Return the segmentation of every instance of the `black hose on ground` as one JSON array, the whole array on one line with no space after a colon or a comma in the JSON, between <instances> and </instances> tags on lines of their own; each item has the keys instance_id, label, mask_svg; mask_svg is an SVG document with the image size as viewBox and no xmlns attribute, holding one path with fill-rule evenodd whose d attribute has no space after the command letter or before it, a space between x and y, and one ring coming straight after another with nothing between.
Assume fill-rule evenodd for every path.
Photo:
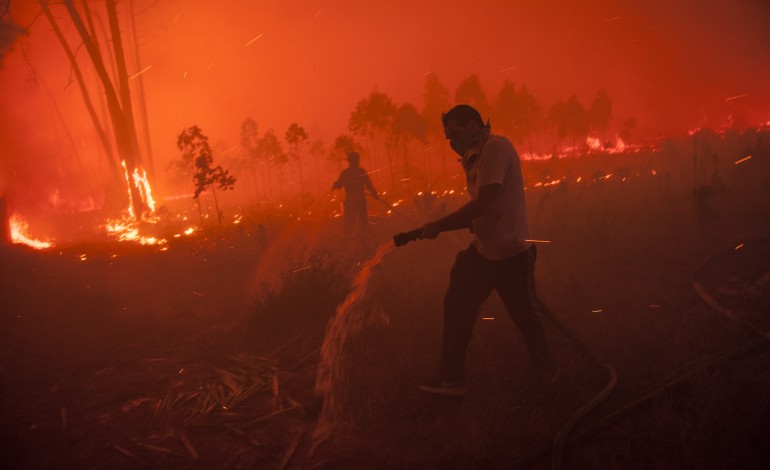
<instances>
[{"instance_id":1,"label":"black hose on ground","mask_svg":"<svg viewBox=\"0 0 770 470\"><path fill-rule=\"evenodd\" d=\"M606 384L598 394L574 412L558 432L553 444L551 465L553 470L560 469L564 446L571 432L577 423L611 394L617 384L617 374L614 368L603 360L583 342L574 335L552 312L542 301L538 299L541 315L551 323L561 334L572 342L582 354L594 364L607 370L609 374L609 378Z\"/></svg>"}]
</instances>

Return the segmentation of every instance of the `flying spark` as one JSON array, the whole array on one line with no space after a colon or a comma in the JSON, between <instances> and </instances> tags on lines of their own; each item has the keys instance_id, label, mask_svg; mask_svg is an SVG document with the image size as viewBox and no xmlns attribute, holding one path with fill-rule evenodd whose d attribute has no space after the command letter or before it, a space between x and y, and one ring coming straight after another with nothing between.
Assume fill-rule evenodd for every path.
<instances>
[{"instance_id":1,"label":"flying spark","mask_svg":"<svg viewBox=\"0 0 770 470\"><path fill-rule=\"evenodd\" d=\"M148 66L141 70L135 74L129 77L129 78L133 80L134 79L148 70L152 67L152 65L148 65Z\"/></svg>"},{"instance_id":2,"label":"flying spark","mask_svg":"<svg viewBox=\"0 0 770 470\"><path fill-rule=\"evenodd\" d=\"M526 241L536 243L551 243L551 241L549 240L530 239L529 239L524 240Z\"/></svg>"},{"instance_id":3,"label":"flying spark","mask_svg":"<svg viewBox=\"0 0 770 470\"><path fill-rule=\"evenodd\" d=\"M261 33L244 44L246 45L244 46L248 46L253 43L259 39L263 36L263 33Z\"/></svg>"},{"instance_id":4,"label":"flying spark","mask_svg":"<svg viewBox=\"0 0 770 470\"><path fill-rule=\"evenodd\" d=\"M506 72L518 68L518 66L510 66L500 71L502 74L502 72Z\"/></svg>"},{"instance_id":5,"label":"flying spark","mask_svg":"<svg viewBox=\"0 0 770 470\"><path fill-rule=\"evenodd\" d=\"M743 94L731 97L725 99L725 102L728 102L733 100L738 99L745 97L750 96L750 93L745 93L747 94Z\"/></svg>"},{"instance_id":6,"label":"flying spark","mask_svg":"<svg viewBox=\"0 0 770 470\"><path fill-rule=\"evenodd\" d=\"M595 309L597 310L592 310L592 313L599 313L604 311L601 309Z\"/></svg>"},{"instance_id":7,"label":"flying spark","mask_svg":"<svg viewBox=\"0 0 770 470\"><path fill-rule=\"evenodd\" d=\"M735 247L735 250L737 250L741 249L744 245L744 243L741 243Z\"/></svg>"},{"instance_id":8,"label":"flying spark","mask_svg":"<svg viewBox=\"0 0 770 470\"><path fill-rule=\"evenodd\" d=\"M292 271L294 273L310 269L311 267L310 265L305 267Z\"/></svg>"},{"instance_id":9,"label":"flying spark","mask_svg":"<svg viewBox=\"0 0 770 470\"><path fill-rule=\"evenodd\" d=\"M746 161L752 158L752 156L750 155L743 158L736 161L735 160L735 165L737 165Z\"/></svg>"},{"instance_id":10,"label":"flying spark","mask_svg":"<svg viewBox=\"0 0 770 470\"><path fill-rule=\"evenodd\" d=\"M617 16L617 17L610 18L602 21L604 22L602 23L607 23L618 20L622 17Z\"/></svg>"}]
</instances>

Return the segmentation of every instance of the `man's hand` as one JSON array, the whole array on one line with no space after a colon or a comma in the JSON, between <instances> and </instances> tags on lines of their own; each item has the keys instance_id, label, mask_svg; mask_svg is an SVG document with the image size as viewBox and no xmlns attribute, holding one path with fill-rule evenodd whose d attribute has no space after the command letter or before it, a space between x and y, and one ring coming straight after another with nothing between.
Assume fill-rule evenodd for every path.
<instances>
[{"instance_id":1,"label":"man's hand","mask_svg":"<svg viewBox=\"0 0 770 470\"><path fill-rule=\"evenodd\" d=\"M424 225L423 225L421 234L420 239L433 239L437 238L440 232L440 227L438 222L430 222Z\"/></svg>"}]
</instances>

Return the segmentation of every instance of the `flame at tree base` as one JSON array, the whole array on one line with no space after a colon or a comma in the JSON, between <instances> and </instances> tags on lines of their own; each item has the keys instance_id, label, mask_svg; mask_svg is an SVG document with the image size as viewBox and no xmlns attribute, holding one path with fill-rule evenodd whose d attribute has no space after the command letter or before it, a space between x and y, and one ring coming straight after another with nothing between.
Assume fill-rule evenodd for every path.
<instances>
[{"instance_id":1,"label":"flame at tree base","mask_svg":"<svg viewBox=\"0 0 770 470\"><path fill-rule=\"evenodd\" d=\"M121 164L123 168L128 197L128 203L127 214L120 219L109 220L104 227L109 235L120 241L137 242L143 245L163 245L167 243L167 239L141 234L142 224L157 224L159 220L155 215L156 204L152 194L152 190L145 169L135 168L130 173L124 160ZM140 214L135 211L136 204L145 209ZM134 196L135 192L138 196L140 201L135 201Z\"/></svg>"}]
</instances>

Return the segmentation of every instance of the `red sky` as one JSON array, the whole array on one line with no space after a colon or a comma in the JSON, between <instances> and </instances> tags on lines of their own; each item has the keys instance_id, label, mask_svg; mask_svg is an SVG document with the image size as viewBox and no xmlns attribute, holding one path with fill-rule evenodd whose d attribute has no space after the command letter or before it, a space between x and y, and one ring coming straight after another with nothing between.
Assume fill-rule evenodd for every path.
<instances>
[{"instance_id":1,"label":"red sky","mask_svg":"<svg viewBox=\"0 0 770 470\"><path fill-rule=\"evenodd\" d=\"M331 139L346 131L347 120L356 103L375 88L392 96L396 103L411 102L419 107L427 72L435 72L452 94L460 81L474 73L480 77L489 97L494 97L504 80L526 85L549 106L556 98L566 98L575 93L586 105L602 87L614 101L615 120L636 116L640 134L678 133L702 124L719 125L732 109L753 122L770 121L770 4L766 0L644 1L540 1L484 0L470 1L238 0L135 0L138 35L146 89L153 147L158 159L177 158L175 139L181 129L196 123L216 142L236 147L241 123L247 116L256 119L262 132L272 127L279 136L295 121L307 129L311 138ZM72 83L67 61L44 16L36 18L37 2L26 0L10 4L15 21L32 26L23 48L37 75L34 82L18 47L5 57L0 74L0 172L0 192L9 192L22 181L48 178L72 151L62 121L82 155L98 151L76 84ZM59 9L57 15L65 25L65 14ZM29 162L46 162L43 169ZM120 1L121 13L129 0Z\"/></svg>"}]
</instances>

